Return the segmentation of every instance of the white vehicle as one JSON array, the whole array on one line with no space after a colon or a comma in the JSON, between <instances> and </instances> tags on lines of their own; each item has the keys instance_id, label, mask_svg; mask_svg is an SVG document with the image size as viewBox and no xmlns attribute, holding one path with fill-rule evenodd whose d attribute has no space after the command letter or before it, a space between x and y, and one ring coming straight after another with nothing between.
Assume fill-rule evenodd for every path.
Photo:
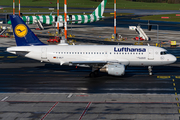
<instances>
[{"instance_id":1,"label":"white vehicle","mask_svg":"<svg viewBox=\"0 0 180 120\"><path fill-rule=\"evenodd\" d=\"M159 47L149 46L122 45L63 45L47 45L41 42L28 27L20 17L16 15L12 15L14 16L10 16L15 37L17 46L15 47L11 47L7 48L7 51L14 54L22 55L22 56L38 60L42 62L56 63L57 64L64 65L87 66L92 67L92 71L89 76L95 76L98 70L107 72L108 74L117 76L121 76L125 74L125 66L148 66L149 74L152 75L152 66L157 66L170 64L176 62L176 57L169 53L164 49Z\"/></svg>"}]
</instances>

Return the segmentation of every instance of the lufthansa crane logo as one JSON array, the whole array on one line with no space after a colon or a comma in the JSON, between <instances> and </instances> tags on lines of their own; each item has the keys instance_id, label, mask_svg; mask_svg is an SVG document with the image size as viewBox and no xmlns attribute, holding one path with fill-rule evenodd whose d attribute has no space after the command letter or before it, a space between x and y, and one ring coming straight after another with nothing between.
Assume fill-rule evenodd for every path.
<instances>
[{"instance_id":1,"label":"lufthansa crane logo","mask_svg":"<svg viewBox=\"0 0 180 120\"><path fill-rule=\"evenodd\" d=\"M19 37L25 37L27 33L27 31L28 31L26 26L23 24L18 24L15 28L15 34Z\"/></svg>"}]
</instances>

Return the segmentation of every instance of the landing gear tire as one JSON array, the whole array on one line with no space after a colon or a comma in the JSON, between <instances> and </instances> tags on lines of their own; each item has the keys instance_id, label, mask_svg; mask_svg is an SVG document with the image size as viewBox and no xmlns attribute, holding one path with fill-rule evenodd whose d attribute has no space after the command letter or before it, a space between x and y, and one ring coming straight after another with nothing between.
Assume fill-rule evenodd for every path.
<instances>
[{"instance_id":1,"label":"landing gear tire","mask_svg":"<svg viewBox=\"0 0 180 120\"><path fill-rule=\"evenodd\" d=\"M89 77L94 78L95 77L95 73L93 72L92 71L89 75Z\"/></svg>"},{"instance_id":2,"label":"landing gear tire","mask_svg":"<svg viewBox=\"0 0 180 120\"><path fill-rule=\"evenodd\" d=\"M98 69L97 71L96 69L95 71L90 73L89 76L89 77L93 77L91 78L96 77L97 77L99 73Z\"/></svg>"},{"instance_id":3,"label":"landing gear tire","mask_svg":"<svg viewBox=\"0 0 180 120\"><path fill-rule=\"evenodd\" d=\"M149 74L151 77L152 73L152 72L150 72Z\"/></svg>"},{"instance_id":4,"label":"landing gear tire","mask_svg":"<svg viewBox=\"0 0 180 120\"><path fill-rule=\"evenodd\" d=\"M95 76L98 76L99 75L99 71L97 70L95 71L94 72Z\"/></svg>"}]
</instances>

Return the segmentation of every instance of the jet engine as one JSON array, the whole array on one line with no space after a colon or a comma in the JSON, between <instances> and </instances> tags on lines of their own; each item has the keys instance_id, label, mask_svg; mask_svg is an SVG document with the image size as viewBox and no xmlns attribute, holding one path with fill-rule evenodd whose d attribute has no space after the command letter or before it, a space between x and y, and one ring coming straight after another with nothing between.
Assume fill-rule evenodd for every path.
<instances>
[{"instance_id":1,"label":"jet engine","mask_svg":"<svg viewBox=\"0 0 180 120\"><path fill-rule=\"evenodd\" d=\"M121 64L108 64L110 65L105 65L104 67L99 70L102 72L106 72L110 75L119 76L121 76L125 74L125 66Z\"/></svg>"}]
</instances>

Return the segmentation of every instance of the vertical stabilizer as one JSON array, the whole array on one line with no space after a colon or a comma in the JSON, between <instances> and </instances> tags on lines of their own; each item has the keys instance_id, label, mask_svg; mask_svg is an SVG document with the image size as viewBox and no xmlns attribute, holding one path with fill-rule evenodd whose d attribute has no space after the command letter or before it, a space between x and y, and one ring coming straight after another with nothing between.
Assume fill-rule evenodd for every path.
<instances>
[{"instance_id":1,"label":"vertical stabilizer","mask_svg":"<svg viewBox=\"0 0 180 120\"><path fill-rule=\"evenodd\" d=\"M45 44L41 42L29 28L21 18L17 15L11 15L10 17L12 25L13 31L15 38L17 46L26 46L41 45L45 45Z\"/></svg>"},{"instance_id":2,"label":"vertical stabilizer","mask_svg":"<svg viewBox=\"0 0 180 120\"><path fill-rule=\"evenodd\" d=\"M102 18L105 8L107 1L108 0L103 0L95 10L92 14L93 16L97 16L98 18Z\"/></svg>"}]
</instances>

